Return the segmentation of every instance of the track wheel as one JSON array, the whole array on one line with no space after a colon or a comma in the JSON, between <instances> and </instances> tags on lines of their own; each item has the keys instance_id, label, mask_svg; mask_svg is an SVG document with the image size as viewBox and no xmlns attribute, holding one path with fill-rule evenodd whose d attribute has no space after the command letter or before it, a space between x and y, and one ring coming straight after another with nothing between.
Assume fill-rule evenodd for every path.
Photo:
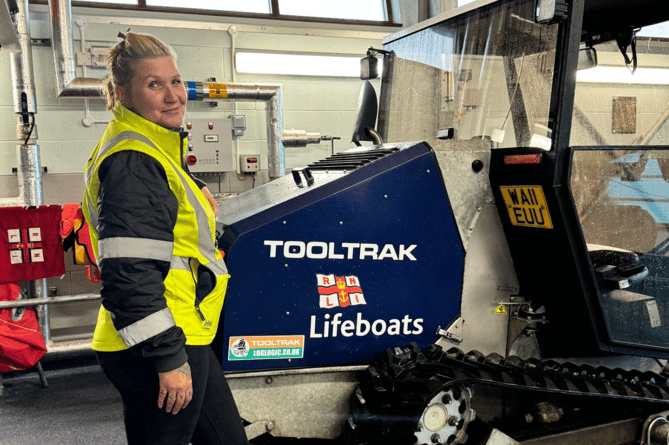
<instances>
[{"instance_id":1,"label":"track wheel","mask_svg":"<svg viewBox=\"0 0 669 445\"><path fill-rule=\"evenodd\" d=\"M361 376L361 383L351 400L351 413L348 424L349 442L359 445L450 445L463 444L467 439L466 428L476 415L471 405L472 390L458 383L450 367L440 362L439 355L432 350L421 350L414 342L403 348L388 349Z\"/></svg>"},{"instance_id":2,"label":"track wheel","mask_svg":"<svg viewBox=\"0 0 669 445\"><path fill-rule=\"evenodd\" d=\"M441 444L452 445L464 443L467 439L466 427L475 417L475 412L471 407L472 390L457 384L447 389L441 391L429 401L420 418L415 435L417 445L430 444Z\"/></svg>"}]
</instances>

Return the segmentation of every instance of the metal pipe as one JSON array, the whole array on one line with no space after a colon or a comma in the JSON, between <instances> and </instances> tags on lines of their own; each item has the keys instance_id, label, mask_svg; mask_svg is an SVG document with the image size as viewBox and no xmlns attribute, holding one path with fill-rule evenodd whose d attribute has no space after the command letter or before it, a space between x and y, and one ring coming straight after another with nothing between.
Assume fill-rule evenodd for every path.
<instances>
[{"instance_id":1,"label":"metal pipe","mask_svg":"<svg viewBox=\"0 0 669 445\"><path fill-rule=\"evenodd\" d=\"M186 82L188 100L207 101L229 100L238 101L266 101L267 126L269 169L269 176L271 180L285 175L285 151L282 142L283 127L282 116L282 85L276 84L210 83L194 82Z\"/></svg>"},{"instance_id":2,"label":"metal pipe","mask_svg":"<svg viewBox=\"0 0 669 445\"><path fill-rule=\"evenodd\" d=\"M32 48L30 42L30 31L28 18L28 12L23 2L18 1L19 11L15 17L15 25L21 51L11 53L10 62L12 77L14 112L19 115L23 112L36 113L35 87L34 82L32 59Z\"/></svg>"},{"instance_id":3,"label":"metal pipe","mask_svg":"<svg viewBox=\"0 0 669 445\"><path fill-rule=\"evenodd\" d=\"M42 361L53 360L60 360L73 357L80 357L85 354L95 354L91 347L91 339L84 339L86 340L64 341L60 341L47 345L47 353Z\"/></svg>"},{"instance_id":4,"label":"metal pipe","mask_svg":"<svg viewBox=\"0 0 669 445\"><path fill-rule=\"evenodd\" d=\"M17 52L11 53L10 58L11 73L13 93L14 111L17 116L17 139L21 142L26 142L23 137L25 124L22 116L29 118L29 113L36 114L35 90L32 61L32 51L30 41L30 32L27 7L27 2L18 1L18 12L12 16L19 45ZM26 184L23 177L27 174L26 178L30 179L30 164L23 159L21 148L20 144L17 148L17 158L19 166L18 184L19 196L15 197L0 198L0 206L23 206L27 204L25 189Z\"/></svg>"},{"instance_id":5,"label":"metal pipe","mask_svg":"<svg viewBox=\"0 0 669 445\"><path fill-rule=\"evenodd\" d=\"M304 130L284 130L282 138L282 142L284 146L297 147L305 147L309 144L319 144L322 139L320 133L309 133Z\"/></svg>"},{"instance_id":6,"label":"metal pipe","mask_svg":"<svg viewBox=\"0 0 669 445\"><path fill-rule=\"evenodd\" d=\"M37 142L37 132L35 126L36 105L29 21L29 9L28 0L21 0L17 2L18 10L14 17L21 52L13 54L11 59L12 81L14 89L14 107L17 118L16 134L19 143L16 148L18 165L17 174L19 193L19 197L1 200L1 204L9 203L32 206L39 206L43 204L43 193L40 163L40 151ZM30 290L29 296L39 298L48 297L47 279L39 279L28 283ZM39 312L39 320L46 344L50 344L50 329L48 307L44 306Z\"/></svg>"},{"instance_id":7,"label":"metal pipe","mask_svg":"<svg viewBox=\"0 0 669 445\"><path fill-rule=\"evenodd\" d=\"M642 136L635 141L634 141L633 145L640 145L644 146L649 144L650 140L654 137L661 128L669 119L669 107L668 107L647 134Z\"/></svg>"},{"instance_id":8,"label":"metal pipe","mask_svg":"<svg viewBox=\"0 0 669 445\"><path fill-rule=\"evenodd\" d=\"M23 299L10 301L4 301L0 302L0 309L31 306L35 306L55 304L60 304L85 301L97 300L101 299L100 294L82 294L78 295L56 297L36 298Z\"/></svg>"},{"instance_id":9,"label":"metal pipe","mask_svg":"<svg viewBox=\"0 0 669 445\"><path fill-rule=\"evenodd\" d=\"M75 72L72 17L70 0L48 0L50 12L52 45L56 76L56 90L59 97L101 97L104 79L77 78Z\"/></svg>"},{"instance_id":10,"label":"metal pipe","mask_svg":"<svg viewBox=\"0 0 669 445\"><path fill-rule=\"evenodd\" d=\"M217 101L222 100L267 101L267 122L269 169L269 176L271 180L285 175L285 154L281 139L283 126L282 121L282 110L281 85L243 84L232 83L228 84L221 84L194 82L187 82L189 100L198 100ZM56 88L59 97L101 97L104 79L76 78L75 72L72 17L70 0L48 0L51 20L51 30L56 77Z\"/></svg>"}]
</instances>

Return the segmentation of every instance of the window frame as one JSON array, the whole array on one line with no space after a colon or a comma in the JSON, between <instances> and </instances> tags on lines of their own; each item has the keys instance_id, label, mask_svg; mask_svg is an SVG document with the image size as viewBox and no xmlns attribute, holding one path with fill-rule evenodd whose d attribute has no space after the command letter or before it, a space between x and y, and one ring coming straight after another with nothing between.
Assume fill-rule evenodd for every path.
<instances>
[{"instance_id":1,"label":"window frame","mask_svg":"<svg viewBox=\"0 0 669 445\"><path fill-rule=\"evenodd\" d=\"M271 12L269 14L259 13L250 13L234 11L225 11L204 9L161 7L147 6L146 0L138 0L136 5L105 3L96 3L72 0L71 7L79 7L101 9L109 9L125 11L135 11L215 16L216 17L222 17L263 19L302 22L329 23L351 25L358 25L388 27L401 27L402 24L394 21L396 15L393 8L393 0L380 0L384 4L386 15L386 21L359 20L315 17L295 16L284 15L280 13L279 4L279 0L270 0L270 8ZM29 4L39 4L48 5L48 0L29 0Z\"/></svg>"}]
</instances>

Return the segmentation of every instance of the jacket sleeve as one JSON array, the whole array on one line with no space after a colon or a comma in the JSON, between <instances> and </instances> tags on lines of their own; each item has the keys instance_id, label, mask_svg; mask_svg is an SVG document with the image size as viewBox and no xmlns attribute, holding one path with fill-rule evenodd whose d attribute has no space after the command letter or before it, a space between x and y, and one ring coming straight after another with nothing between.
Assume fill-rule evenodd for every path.
<instances>
[{"instance_id":1,"label":"jacket sleeve","mask_svg":"<svg viewBox=\"0 0 669 445\"><path fill-rule=\"evenodd\" d=\"M98 201L98 245L100 254L101 292L103 306L111 313L113 324L126 344L134 354L154 360L157 372L170 371L182 365L187 359L184 347L186 339L182 330L175 323L164 296L164 281L169 271L174 238L173 230L176 223L178 204L176 197L170 188L165 171L158 161L143 153L134 151L121 151L110 156L104 160L98 171L100 182Z\"/></svg>"}]
</instances>

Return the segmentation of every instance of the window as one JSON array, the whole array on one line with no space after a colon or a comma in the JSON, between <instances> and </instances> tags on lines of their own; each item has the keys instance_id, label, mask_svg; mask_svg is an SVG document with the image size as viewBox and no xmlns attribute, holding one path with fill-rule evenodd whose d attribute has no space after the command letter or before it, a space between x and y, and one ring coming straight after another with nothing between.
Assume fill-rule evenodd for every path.
<instances>
[{"instance_id":1,"label":"window","mask_svg":"<svg viewBox=\"0 0 669 445\"><path fill-rule=\"evenodd\" d=\"M356 21L374 24L392 25L391 0L275 0L171 0L71 0L75 5L98 6L93 4L98 4L102 7L113 8L149 10L158 11L163 10L167 12L174 9L185 12L240 16L251 15L255 17L273 19L327 21L331 22ZM44 3L48 0L29 0L38 3Z\"/></svg>"},{"instance_id":2,"label":"window","mask_svg":"<svg viewBox=\"0 0 669 445\"><path fill-rule=\"evenodd\" d=\"M279 0L279 13L283 15L328 18L335 18L353 20L382 21L386 21L385 6L383 1L375 0L339 0L335 2L330 2L307 0Z\"/></svg>"},{"instance_id":3,"label":"window","mask_svg":"<svg viewBox=\"0 0 669 445\"><path fill-rule=\"evenodd\" d=\"M186 3L182 0L146 0L146 5L154 7L165 7L203 9L209 10L230 11L249 13L257 13L270 14L270 6L268 0L244 0L243 2L236 0L192 0ZM136 0L129 0L133 3L136 3Z\"/></svg>"},{"instance_id":4,"label":"window","mask_svg":"<svg viewBox=\"0 0 669 445\"><path fill-rule=\"evenodd\" d=\"M360 57L332 56L327 56L296 54L245 52L244 52L236 52L236 70L241 73L295 75L320 76L349 77L360 77Z\"/></svg>"}]
</instances>

